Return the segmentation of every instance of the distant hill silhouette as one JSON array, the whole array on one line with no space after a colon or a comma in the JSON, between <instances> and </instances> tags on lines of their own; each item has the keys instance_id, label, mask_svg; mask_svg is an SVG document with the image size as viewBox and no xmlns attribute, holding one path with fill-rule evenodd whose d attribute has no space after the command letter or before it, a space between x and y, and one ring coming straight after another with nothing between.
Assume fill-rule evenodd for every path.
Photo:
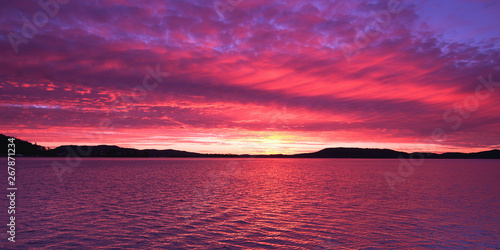
<instances>
[{"instance_id":1,"label":"distant hill silhouette","mask_svg":"<svg viewBox=\"0 0 500 250\"><path fill-rule=\"evenodd\" d=\"M445 153L441 154L431 153L418 153L420 152L410 153L403 152L387 149L377 149L355 148L326 148L317 152L291 155L295 158L401 158L407 158L414 154L419 154L426 158L433 159L500 159L500 150L497 149L493 150L474 153Z\"/></svg>"},{"instance_id":2,"label":"distant hill silhouette","mask_svg":"<svg viewBox=\"0 0 500 250\"><path fill-rule=\"evenodd\" d=\"M376 149L354 148L326 148L317 152L311 153L295 154L294 157L305 158L390 158L407 157L409 153L395 151L388 149Z\"/></svg>"},{"instance_id":3,"label":"distant hill silhouette","mask_svg":"<svg viewBox=\"0 0 500 250\"><path fill-rule=\"evenodd\" d=\"M203 154L174 150L170 149L164 150L159 150L151 149L141 150L129 148L123 148L116 146L103 145L95 146L83 146L69 145L67 146L61 146L54 149L47 151L47 156L59 157L63 157L74 152L81 156L88 157L200 157L204 156Z\"/></svg>"},{"instance_id":4,"label":"distant hill silhouette","mask_svg":"<svg viewBox=\"0 0 500 250\"><path fill-rule=\"evenodd\" d=\"M496 149L492 150L473 153L460 153L456 152L439 154L431 154L426 157L426 158L435 159L500 159L500 150Z\"/></svg>"},{"instance_id":5,"label":"distant hill silhouette","mask_svg":"<svg viewBox=\"0 0 500 250\"><path fill-rule=\"evenodd\" d=\"M14 142L15 144L15 149L16 155L31 156L45 156L47 152L48 148L41 146L19 139L16 138ZM1 134L0 135L0 143L2 150L0 151L0 155L3 156L7 156L7 148L10 143L7 138L12 138Z\"/></svg>"},{"instance_id":6,"label":"distant hill silhouette","mask_svg":"<svg viewBox=\"0 0 500 250\"><path fill-rule=\"evenodd\" d=\"M373 158L378 159L401 158L408 158L412 154L388 149L347 148L326 148L316 152L290 155L250 155L246 154L242 155L224 154L205 154L183 151L168 149L164 150L148 149L142 150L130 148L123 148L116 146L108 145L88 146L66 145L51 149L22 140L16 138L15 142L16 146L16 156L53 157L79 156L84 157L212 157L234 157L243 158L247 157L266 158ZM445 153L441 154L431 153L422 153L426 158L433 159L500 159L500 149L473 153ZM7 156L7 151L8 137L0 133L0 144L5 149L0 152L0 156Z\"/></svg>"}]
</instances>

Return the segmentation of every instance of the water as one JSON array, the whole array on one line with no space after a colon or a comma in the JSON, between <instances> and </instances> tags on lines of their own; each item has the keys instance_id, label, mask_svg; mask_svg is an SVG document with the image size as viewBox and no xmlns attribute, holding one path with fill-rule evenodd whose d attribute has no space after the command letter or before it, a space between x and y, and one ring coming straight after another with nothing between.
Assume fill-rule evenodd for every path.
<instances>
[{"instance_id":1,"label":"water","mask_svg":"<svg viewBox=\"0 0 500 250\"><path fill-rule=\"evenodd\" d=\"M72 161L74 165L57 173L51 165L55 160L64 164L64 159L26 158L17 161L17 230L15 243L8 242L5 233L0 246L11 248L97 248L153 248L246 249L250 248L271 249L358 249L451 248L500 249L500 160L427 160L402 182L396 184L393 192L383 176L386 171L397 173L398 160L342 159L87 159ZM2 213L2 221L7 222L7 202L4 197ZM3 172L1 178L7 180Z\"/></svg>"}]
</instances>

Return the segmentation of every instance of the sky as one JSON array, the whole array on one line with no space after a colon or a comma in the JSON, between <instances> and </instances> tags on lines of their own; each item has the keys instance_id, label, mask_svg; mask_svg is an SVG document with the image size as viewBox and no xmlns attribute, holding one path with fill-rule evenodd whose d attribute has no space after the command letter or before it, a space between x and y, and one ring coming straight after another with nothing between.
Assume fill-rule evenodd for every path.
<instances>
[{"instance_id":1,"label":"sky","mask_svg":"<svg viewBox=\"0 0 500 250\"><path fill-rule=\"evenodd\" d=\"M409 152L473 152L500 148L500 4L497 0L412 1L408 0L301 1L293 0L261 1L223 0L149 1L118 0L113 1L24 0L2 2L0 13L0 133L50 147L65 145L115 145L134 148L173 149L207 153L233 153L286 154L316 151L328 147L387 148Z\"/></svg>"}]
</instances>

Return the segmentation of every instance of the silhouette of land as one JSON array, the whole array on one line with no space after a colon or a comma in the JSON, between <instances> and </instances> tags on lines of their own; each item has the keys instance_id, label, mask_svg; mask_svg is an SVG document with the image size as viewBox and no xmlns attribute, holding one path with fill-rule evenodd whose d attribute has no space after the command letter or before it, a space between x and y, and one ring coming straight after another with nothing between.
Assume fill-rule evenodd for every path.
<instances>
[{"instance_id":1,"label":"silhouette of land","mask_svg":"<svg viewBox=\"0 0 500 250\"><path fill-rule=\"evenodd\" d=\"M183 151L168 149L164 150L148 149L141 150L130 148L125 148L109 145L88 146L64 145L51 149L16 138L15 142L16 146L16 156L35 157L67 157L65 156L75 157L156 157L160 158L165 157L221 157L244 158L250 157L263 158L370 158L379 159L402 158L416 157L420 158L423 157L431 159L500 159L500 150L496 149L474 153L463 153L455 152L439 154L435 153L418 152L412 153L402 152L389 149L348 148L326 148L316 152L287 155L280 154L268 155L256 155L244 154L240 155L230 154L206 154ZM0 144L5 149L7 149L8 139L11 138L0 133ZM8 150L3 150L0 154L2 156L6 156Z\"/></svg>"}]
</instances>

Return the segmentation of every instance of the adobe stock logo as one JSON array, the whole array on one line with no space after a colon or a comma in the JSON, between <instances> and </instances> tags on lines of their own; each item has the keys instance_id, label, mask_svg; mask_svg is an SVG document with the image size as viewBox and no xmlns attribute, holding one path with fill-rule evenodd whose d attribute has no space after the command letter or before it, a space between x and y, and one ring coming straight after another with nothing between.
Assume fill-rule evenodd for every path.
<instances>
[{"instance_id":1,"label":"adobe stock logo","mask_svg":"<svg viewBox=\"0 0 500 250\"><path fill-rule=\"evenodd\" d=\"M372 10L370 13L372 21L363 28L354 27L356 35L351 43L344 43L340 45L341 51L342 49L344 55L348 62L350 62L352 58L360 52L360 50L365 48L382 33L384 29L392 20L394 15L400 14L403 10L403 5L402 1L410 2L414 0L389 0L387 4L386 9L376 12Z\"/></svg>"},{"instance_id":2,"label":"adobe stock logo","mask_svg":"<svg viewBox=\"0 0 500 250\"><path fill-rule=\"evenodd\" d=\"M50 17L52 18L56 16L59 11L61 5L67 4L71 0L39 0L38 4L42 9L34 14L32 17L32 22L23 16L22 19L23 25L21 29L21 35L11 31L8 35L8 38L13 49L16 54L20 53L19 52L19 46L22 44L28 44L29 40L34 38L39 32L39 28L44 27L48 22Z\"/></svg>"},{"instance_id":3,"label":"adobe stock logo","mask_svg":"<svg viewBox=\"0 0 500 250\"><path fill-rule=\"evenodd\" d=\"M224 19L224 13L228 11L231 12L235 9L236 5L237 6L244 1L242 0L216 0L213 4L214 8L221 18L222 19Z\"/></svg>"}]
</instances>

